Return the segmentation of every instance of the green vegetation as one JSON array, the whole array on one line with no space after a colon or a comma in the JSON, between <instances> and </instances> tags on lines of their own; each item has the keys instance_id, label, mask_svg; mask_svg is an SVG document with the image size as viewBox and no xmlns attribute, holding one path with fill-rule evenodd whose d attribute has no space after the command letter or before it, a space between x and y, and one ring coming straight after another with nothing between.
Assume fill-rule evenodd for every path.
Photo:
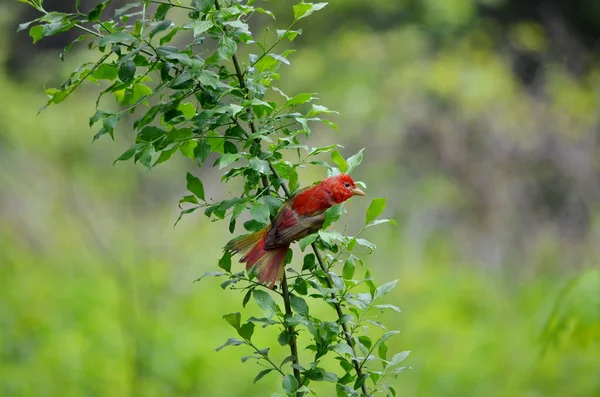
<instances>
[{"instance_id":1,"label":"green vegetation","mask_svg":"<svg viewBox=\"0 0 600 397\"><path fill-rule=\"evenodd\" d=\"M285 92L319 91L323 102L343 115L332 119L341 128L345 158L366 146L365 160L355 175L366 182L371 196L388 196L387 215L399 221L396 228L367 231L366 237L378 243L378 251L368 260L375 280L400 279L396 288L386 299L402 308L402 314L386 314L381 321L402 333L388 341L390 351L413 350L406 362L414 368L391 382L401 396L594 396L600 393L598 329L592 300L591 315L583 311L585 338L570 339L571 291L594 294L595 272L563 292L569 280L587 266L597 266L598 207L586 175L594 172L598 153L592 139L597 125L598 65L591 62L579 76L551 56L553 42L537 22L511 24L509 37L498 34L494 23L481 19L474 2L448 3L453 12L405 14L405 2L379 1L366 13L363 2L341 1L316 13L299 42L305 46L290 58L294 68L280 69ZM103 139L90 144L97 130L86 129L97 91L91 87L34 117L45 101L39 82L55 87L88 55L74 51L62 65L51 51L29 67L27 80L19 82L4 68L0 88L0 184L0 265L0 394L10 396L132 395L263 396L280 387L280 380L269 376L252 386L248 381L262 368L250 362L241 363L236 349L215 350L233 330L220 316L240 310L243 293L223 292L214 278L193 283L203 272L216 270L222 247L230 237L227 223L212 223L200 213L185 217L173 228L179 213L176 203L185 192L184 172L193 170L186 159L176 157L151 171L113 160L130 147L133 136L128 127L115 130L116 143ZM514 46L543 55L546 75L535 91L517 81L506 54L498 49L503 37L508 37ZM227 197L230 191L219 186L219 175L209 167L199 170L208 197ZM369 201L347 203L349 230L358 230ZM575 196L587 198L586 226L565 220L581 219L569 210ZM301 185L323 178L326 173L309 170L298 172ZM549 331L566 329L544 353L546 323ZM314 128L312 147L330 142L321 140L321 127ZM267 343L278 335L267 330L256 341ZM328 315L329 307L315 308L314 315ZM5 37L0 54L9 48ZM437 24L422 25L424 18ZM393 24L383 16L398 18Z\"/></svg>"}]
</instances>

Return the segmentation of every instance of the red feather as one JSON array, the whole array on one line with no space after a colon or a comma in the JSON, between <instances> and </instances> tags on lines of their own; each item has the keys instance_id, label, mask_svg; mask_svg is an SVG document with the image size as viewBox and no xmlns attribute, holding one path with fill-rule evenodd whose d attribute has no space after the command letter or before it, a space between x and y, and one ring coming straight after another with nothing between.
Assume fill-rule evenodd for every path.
<instances>
[{"instance_id":1,"label":"red feather","mask_svg":"<svg viewBox=\"0 0 600 397\"><path fill-rule=\"evenodd\" d=\"M246 264L247 271L253 269L258 270L258 280L272 288L281 277L283 273L283 264L286 253L291 243L317 231L323 225L324 212L334 205L342 203L354 195L365 195L362 191L356 188L354 181L348 175L342 174L327 179L316 185L298 192L284 204L269 226L264 229L250 235L239 237L229 242L225 249L229 249L233 254L240 253L244 255L239 261Z\"/></svg>"}]
</instances>

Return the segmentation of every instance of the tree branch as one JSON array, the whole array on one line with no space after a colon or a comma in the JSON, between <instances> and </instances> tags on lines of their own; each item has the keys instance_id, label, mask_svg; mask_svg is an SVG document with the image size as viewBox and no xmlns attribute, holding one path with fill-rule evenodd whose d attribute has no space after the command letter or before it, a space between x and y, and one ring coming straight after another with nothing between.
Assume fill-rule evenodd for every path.
<instances>
[{"instance_id":1,"label":"tree branch","mask_svg":"<svg viewBox=\"0 0 600 397\"><path fill-rule=\"evenodd\" d=\"M297 346L295 326L286 326L287 330L290 336L289 344L291 356L293 357L292 363L293 374L297 381L298 385L302 384L301 374L299 368L299 358ZM282 295L284 303L286 317L291 317L293 314L290 301L290 297L285 270L284 270L281 283L282 291ZM241 90L245 92L246 99L248 99L248 91L245 82L244 75L241 69L237 55L238 54L233 54L232 60ZM256 127L251 117L248 118L248 125L253 135L256 131ZM263 185L266 189L270 185L267 176L263 174L261 177ZM215 6L218 11L220 8L219 0L215 0ZM297 397L302 397L304 393L300 392L297 392ZM270 161L269 165L272 172L275 170ZM286 186L284 190L288 196L289 194L289 190ZM279 179L278 175L275 171L274 174ZM250 108L247 113L251 113Z\"/></svg>"}]
</instances>

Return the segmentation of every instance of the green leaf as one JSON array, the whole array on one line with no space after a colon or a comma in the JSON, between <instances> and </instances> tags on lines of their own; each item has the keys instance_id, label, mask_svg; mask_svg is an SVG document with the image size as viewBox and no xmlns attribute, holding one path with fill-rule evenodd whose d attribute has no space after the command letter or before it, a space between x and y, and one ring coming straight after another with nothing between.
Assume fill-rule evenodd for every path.
<instances>
[{"instance_id":1,"label":"green leaf","mask_svg":"<svg viewBox=\"0 0 600 397\"><path fill-rule=\"evenodd\" d=\"M303 238L299 241L299 244L301 251L304 251L306 247L315 242L318 236L319 235L315 233Z\"/></svg>"},{"instance_id":2,"label":"green leaf","mask_svg":"<svg viewBox=\"0 0 600 397\"><path fill-rule=\"evenodd\" d=\"M203 184L202 184L201 180L190 173L188 172L186 176L187 184L187 189L202 201L205 201L204 190Z\"/></svg>"},{"instance_id":3,"label":"green leaf","mask_svg":"<svg viewBox=\"0 0 600 397\"><path fill-rule=\"evenodd\" d=\"M117 68L113 65L109 64L100 64L93 73L93 77L99 80L113 80L117 78L118 74Z\"/></svg>"},{"instance_id":4,"label":"green leaf","mask_svg":"<svg viewBox=\"0 0 600 397\"><path fill-rule=\"evenodd\" d=\"M271 313L277 313L277 306L272 297L266 291L260 290L255 289L253 292L253 296L256 301L261 308Z\"/></svg>"},{"instance_id":5,"label":"green leaf","mask_svg":"<svg viewBox=\"0 0 600 397\"><path fill-rule=\"evenodd\" d=\"M114 17L118 18L126 14L130 9L141 6L141 2L134 2L132 3L126 4L126 5L120 8L115 10Z\"/></svg>"},{"instance_id":6,"label":"green leaf","mask_svg":"<svg viewBox=\"0 0 600 397\"><path fill-rule=\"evenodd\" d=\"M151 31L149 35L150 39L151 39L157 34L170 28L174 26L172 22L168 20L164 20L160 22L151 30Z\"/></svg>"},{"instance_id":7,"label":"green leaf","mask_svg":"<svg viewBox=\"0 0 600 397\"><path fill-rule=\"evenodd\" d=\"M211 9L215 3L214 4L214 0L192 0L192 6L198 10L203 12L206 13L211 10Z\"/></svg>"},{"instance_id":8,"label":"green leaf","mask_svg":"<svg viewBox=\"0 0 600 397\"><path fill-rule=\"evenodd\" d=\"M282 385L283 389L288 395L292 395L295 394L298 388L298 384L297 380L293 375L289 374L288 374L284 377Z\"/></svg>"},{"instance_id":9,"label":"green leaf","mask_svg":"<svg viewBox=\"0 0 600 397\"><path fill-rule=\"evenodd\" d=\"M315 258L316 260L315 254L311 253L306 255L305 254L303 261L303 265L302 270L312 270L315 266ZM316 234L313 235L316 236Z\"/></svg>"},{"instance_id":10,"label":"green leaf","mask_svg":"<svg viewBox=\"0 0 600 397\"><path fill-rule=\"evenodd\" d=\"M201 276L197 279L193 281L196 282L198 282L207 277L219 277L224 275L227 274L222 272L216 271L209 271L211 272L206 272Z\"/></svg>"},{"instance_id":11,"label":"green leaf","mask_svg":"<svg viewBox=\"0 0 600 397\"><path fill-rule=\"evenodd\" d=\"M173 7L169 4L160 4L157 9L155 13L155 18L157 21L161 21L165 19L167 12Z\"/></svg>"},{"instance_id":12,"label":"green leaf","mask_svg":"<svg viewBox=\"0 0 600 397\"><path fill-rule=\"evenodd\" d=\"M239 340L235 338L229 338L226 342L226 343L216 348L216 351L220 351L222 349L227 346L238 346L244 344L246 344L246 342Z\"/></svg>"},{"instance_id":13,"label":"green leaf","mask_svg":"<svg viewBox=\"0 0 600 397\"><path fill-rule=\"evenodd\" d=\"M199 161L200 164L204 163L205 161L211 153L212 150L210 144L206 141L208 140L202 140L198 142L198 144L194 149L194 154L195 158Z\"/></svg>"},{"instance_id":14,"label":"green leaf","mask_svg":"<svg viewBox=\"0 0 600 397\"><path fill-rule=\"evenodd\" d=\"M306 103L310 101L314 98L312 93L300 93L289 99L284 106L284 107L288 107L292 106L299 105Z\"/></svg>"},{"instance_id":15,"label":"green leaf","mask_svg":"<svg viewBox=\"0 0 600 397\"><path fill-rule=\"evenodd\" d=\"M228 59L232 57L236 54L237 50L237 45L235 41L231 38L227 36L222 36L222 37L219 43L218 52L221 58Z\"/></svg>"},{"instance_id":16,"label":"green leaf","mask_svg":"<svg viewBox=\"0 0 600 397\"><path fill-rule=\"evenodd\" d=\"M194 140L190 140L180 144L179 149L182 154L186 157L190 158L192 160L196 158L195 151L195 149L198 143Z\"/></svg>"},{"instance_id":17,"label":"green leaf","mask_svg":"<svg viewBox=\"0 0 600 397\"><path fill-rule=\"evenodd\" d=\"M343 204L339 204L333 206L326 210L323 224L322 229L325 229L338 220L343 212L344 209Z\"/></svg>"},{"instance_id":18,"label":"green leaf","mask_svg":"<svg viewBox=\"0 0 600 397\"><path fill-rule=\"evenodd\" d=\"M296 170L294 167L289 173L289 179L288 177L289 185L288 183L289 188L292 193L296 191L299 187L298 175Z\"/></svg>"},{"instance_id":19,"label":"green leaf","mask_svg":"<svg viewBox=\"0 0 600 397\"><path fill-rule=\"evenodd\" d=\"M259 223L268 224L270 220L269 215L270 217L270 212L269 208L266 204L258 202L254 202L250 208L250 213L253 218Z\"/></svg>"},{"instance_id":20,"label":"green leaf","mask_svg":"<svg viewBox=\"0 0 600 397\"><path fill-rule=\"evenodd\" d=\"M394 289L398 281L399 280L394 280L384 284L377 288L373 299L376 299L385 295Z\"/></svg>"},{"instance_id":21,"label":"green leaf","mask_svg":"<svg viewBox=\"0 0 600 397\"><path fill-rule=\"evenodd\" d=\"M382 310L386 309L390 309L395 311L399 313L401 313L401 310L396 306L389 304L382 304L378 305L375 305L375 308Z\"/></svg>"},{"instance_id":22,"label":"green leaf","mask_svg":"<svg viewBox=\"0 0 600 397\"><path fill-rule=\"evenodd\" d=\"M268 224L259 222L253 219L243 223L243 225L246 230L250 232L255 232L261 230L267 226L267 225Z\"/></svg>"},{"instance_id":23,"label":"green leaf","mask_svg":"<svg viewBox=\"0 0 600 397\"><path fill-rule=\"evenodd\" d=\"M343 268L342 274L343 278L347 280L351 280L353 278L355 270L355 261L354 256L350 256L345 262Z\"/></svg>"},{"instance_id":24,"label":"green leaf","mask_svg":"<svg viewBox=\"0 0 600 397\"><path fill-rule=\"evenodd\" d=\"M118 72L118 76L121 81L125 83L131 82L134 78L136 71L136 66L133 60L127 60L127 61L120 65Z\"/></svg>"},{"instance_id":25,"label":"green leaf","mask_svg":"<svg viewBox=\"0 0 600 397\"><path fill-rule=\"evenodd\" d=\"M386 360L387 354L388 349L385 343L383 343L383 342L379 344L378 349L378 355L380 359L385 360Z\"/></svg>"},{"instance_id":26,"label":"green leaf","mask_svg":"<svg viewBox=\"0 0 600 397\"><path fill-rule=\"evenodd\" d=\"M368 224L372 222L382 213L386 206L386 198L374 198L371 202L366 212L365 224Z\"/></svg>"},{"instance_id":27,"label":"green leaf","mask_svg":"<svg viewBox=\"0 0 600 397\"><path fill-rule=\"evenodd\" d=\"M240 156L239 154L235 153L224 153L219 159L219 169L222 169L232 164L238 160L239 160Z\"/></svg>"},{"instance_id":28,"label":"green leaf","mask_svg":"<svg viewBox=\"0 0 600 397\"><path fill-rule=\"evenodd\" d=\"M273 368L267 368L267 369L260 371L256 377L254 378L253 383L256 383L266 375L275 369Z\"/></svg>"},{"instance_id":29,"label":"green leaf","mask_svg":"<svg viewBox=\"0 0 600 397\"><path fill-rule=\"evenodd\" d=\"M29 31L29 36L32 37L34 45L36 43L44 37L44 29L43 25L37 25L32 27Z\"/></svg>"},{"instance_id":30,"label":"green leaf","mask_svg":"<svg viewBox=\"0 0 600 397\"><path fill-rule=\"evenodd\" d=\"M267 161L259 159L260 158L254 157L250 159L249 163L251 168L256 171L260 173L265 175L270 173L270 169Z\"/></svg>"},{"instance_id":31,"label":"green leaf","mask_svg":"<svg viewBox=\"0 0 600 397\"><path fill-rule=\"evenodd\" d=\"M348 170L348 165L346 161L338 151L333 151L331 154L332 161L336 164L342 173L346 173L347 168Z\"/></svg>"},{"instance_id":32,"label":"green leaf","mask_svg":"<svg viewBox=\"0 0 600 397\"><path fill-rule=\"evenodd\" d=\"M305 300L302 298L292 294L290 296L290 302L291 306L295 312L304 316L308 316L309 312L309 308Z\"/></svg>"},{"instance_id":33,"label":"green leaf","mask_svg":"<svg viewBox=\"0 0 600 397\"><path fill-rule=\"evenodd\" d=\"M241 314L238 312L234 312L224 315L223 317L229 324L233 326L236 330L240 328L241 320Z\"/></svg>"},{"instance_id":34,"label":"green leaf","mask_svg":"<svg viewBox=\"0 0 600 397\"><path fill-rule=\"evenodd\" d=\"M221 258L218 263L219 268L223 268L226 272L230 272L231 270L231 252L228 250L226 250Z\"/></svg>"},{"instance_id":35,"label":"green leaf","mask_svg":"<svg viewBox=\"0 0 600 397\"><path fill-rule=\"evenodd\" d=\"M316 11L323 9L328 3L322 2L324 3L306 3L302 2L293 6L294 14L294 19L295 21L309 16Z\"/></svg>"},{"instance_id":36,"label":"green leaf","mask_svg":"<svg viewBox=\"0 0 600 397\"><path fill-rule=\"evenodd\" d=\"M120 31L113 33L104 37L100 39L99 44L100 47L104 47L110 44L131 44L138 40L134 37L125 31Z\"/></svg>"},{"instance_id":37,"label":"green leaf","mask_svg":"<svg viewBox=\"0 0 600 397\"><path fill-rule=\"evenodd\" d=\"M253 322L248 322L241 326L238 330L238 334L243 338L250 341L253 334L255 326Z\"/></svg>"},{"instance_id":38,"label":"green leaf","mask_svg":"<svg viewBox=\"0 0 600 397\"><path fill-rule=\"evenodd\" d=\"M194 37L196 37L207 31L212 27L213 27L213 22L209 21L205 21L195 20L191 25L193 32Z\"/></svg>"},{"instance_id":39,"label":"green leaf","mask_svg":"<svg viewBox=\"0 0 600 397\"><path fill-rule=\"evenodd\" d=\"M404 360L409 356L410 352L411 351L403 351L405 352L398 353L394 355L390 361L390 366L396 365Z\"/></svg>"},{"instance_id":40,"label":"green leaf","mask_svg":"<svg viewBox=\"0 0 600 397\"><path fill-rule=\"evenodd\" d=\"M349 174L362 162L363 158L363 154L364 148L363 148L356 154L347 159L348 169L347 168L347 173Z\"/></svg>"},{"instance_id":41,"label":"green leaf","mask_svg":"<svg viewBox=\"0 0 600 397\"><path fill-rule=\"evenodd\" d=\"M186 119L190 119L194 117L196 113L196 109L194 105L191 103L179 103L177 107L177 110L181 111Z\"/></svg>"},{"instance_id":42,"label":"green leaf","mask_svg":"<svg viewBox=\"0 0 600 397\"><path fill-rule=\"evenodd\" d=\"M124 161L130 159L135 154L139 147L137 146L139 145L135 145L129 149L119 156L113 163L113 165L118 161Z\"/></svg>"}]
</instances>

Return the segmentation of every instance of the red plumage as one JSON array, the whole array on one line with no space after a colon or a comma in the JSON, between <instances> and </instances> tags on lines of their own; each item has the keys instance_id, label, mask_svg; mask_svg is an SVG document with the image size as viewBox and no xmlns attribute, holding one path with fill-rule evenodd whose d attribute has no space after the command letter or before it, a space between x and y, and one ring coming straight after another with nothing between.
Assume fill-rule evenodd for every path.
<instances>
[{"instance_id":1,"label":"red plumage","mask_svg":"<svg viewBox=\"0 0 600 397\"><path fill-rule=\"evenodd\" d=\"M229 242L225 248L234 253L240 253L244 255L239 261L246 264L247 270L256 269L258 273L258 280L272 288L281 277L284 269L283 264L287 251L291 243L319 230L323 224L325 211L332 206L343 202L355 195L366 195L355 184L351 177L345 174L341 174L326 179L316 185L300 190L285 202L269 226L255 233L237 238Z\"/></svg>"}]
</instances>

